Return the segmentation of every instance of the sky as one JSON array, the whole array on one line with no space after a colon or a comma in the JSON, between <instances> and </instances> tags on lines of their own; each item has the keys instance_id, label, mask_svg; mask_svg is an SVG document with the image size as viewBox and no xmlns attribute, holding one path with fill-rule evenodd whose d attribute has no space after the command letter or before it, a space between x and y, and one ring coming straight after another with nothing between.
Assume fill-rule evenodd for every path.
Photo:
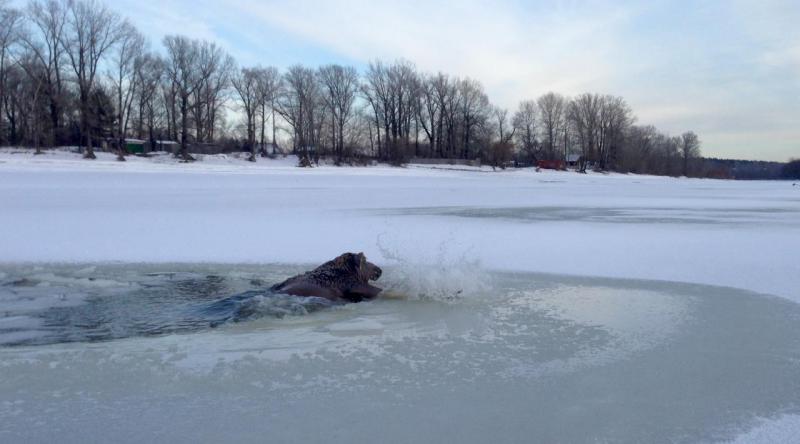
<instances>
[{"instance_id":1,"label":"sky","mask_svg":"<svg viewBox=\"0 0 800 444\"><path fill-rule=\"evenodd\" d=\"M581 1L463 0L441 1L411 0L226 0L108 0L107 4L134 22L157 45L164 35L177 33L219 42L243 65L272 65L283 68L299 63L314 66L331 63L350 64L362 69L372 60L409 60L424 72L440 71L481 81L493 103L514 110L520 101L553 91L572 96L586 91L623 96L634 110L640 124L651 124L674 135L691 129L700 135L705 156L785 161L800 154L800 0L725 0Z\"/></svg>"}]
</instances>

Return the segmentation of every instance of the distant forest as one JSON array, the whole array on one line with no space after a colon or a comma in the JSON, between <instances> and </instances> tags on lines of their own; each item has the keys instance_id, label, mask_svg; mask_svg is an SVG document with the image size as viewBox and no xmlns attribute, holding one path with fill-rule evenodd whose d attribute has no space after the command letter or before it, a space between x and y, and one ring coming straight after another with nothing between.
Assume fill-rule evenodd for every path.
<instances>
[{"instance_id":1,"label":"distant forest","mask_svg":"<svg viewBox=\"0 0 800 444\"><path fill-rule=\"evenodd\" d=\"M153 150L162 141L177 141L176 155L192 161L192 152L249 151L249 160L290 152L298 155L305 166L325 157L344 164L374 159L400 164L415 158L478 160L495 166L532 165L542 161L573 162L577 168L679 176L736 177L735 167L722 161L700 159L700 139L692 130L676 136L663 133L651 125L639 125L632 109L622 97L592 93L569 97L552 92L523 102L513 111L492 105L480 81L446 74L420 72L411 61L371 62L363 73L351 66L328 65L315 68L297 64L283 71L271 66L241 66L216 43L175 35L165 37L157 49L126 19L97 0L33 0L19 11L0 0L0 145L23 145L37 148L79 145L86 158L93 159L95 146L118 152L120 161L125 159L125 138L143 139Z\"/></svg>"}]
</instances>

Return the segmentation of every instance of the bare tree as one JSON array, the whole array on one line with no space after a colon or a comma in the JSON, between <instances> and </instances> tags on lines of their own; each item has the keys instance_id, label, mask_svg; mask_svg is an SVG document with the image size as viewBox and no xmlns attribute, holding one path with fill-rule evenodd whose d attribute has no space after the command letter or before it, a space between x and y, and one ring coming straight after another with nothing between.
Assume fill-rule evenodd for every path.
<instances>
[{"instance_id":1,"label":"bare tree","mask_svg":"<svg viewBox=\"0 0 800 444\"><path fill-rule=\"evenodd\" d=\"M508 111L506 108L495 107L492 113L494 117L499 142L505 144L511 144L517 129L514 126L509 124Z\"/></svg>"},{"instance_id":2,"label":"bare tree","mask_svg":"<svg viewBox=\"0 0 800 444\"><path fill-rule=\"evenodd\" d=\"M141 82L139 76L142 72L138 67L143 61L143 56L145 48L145 38L139 31L128 22L124 22L120 25L119 34L119 42L112 57L112 70L109 75L115 94L117 115L116 135L118 154L118 160L124 161L124 151L125 147L124 140L126 136L131 112L131 107Z\"/></svg>"},{"instance_id":3,"label":"bare tree","mask_svg":"<svg viewBox=\"0 0 800 444\"><path fill-rule=\"evenodd\" d=\"M179 155L186 161L191 161L195 159L188 152L189 124L189 114L192 96L202 87L203 83L202 73L197 68L199 53L200 42L181 36L166 36L164 40L167 56L165 67L165 72L169 80L170 91L174 92L173 99L172 121L176 121L176 114L180 113L180 150Z\"/></svg>"},{"instance_id":4,"label":"bare tree","mask_svg":"<svg viewBox=\"0 0 800 444\"><path fill-rule=\"evenodd\" d=\"M260 137L261 155L264 156L268 155L265 143L265 133L266 123L268 116L267 109L269 108L272 127L272 141L273 155L275 155L277 150L275 114L276 112L276 101L281 91L282 85L281 78L277 68L274 67L256 68L258 93L258 100L260 120Z\"/></svg>"},{"instance_id":5,"label":"bare tree","mask_svg":"<svg viewBox=\"0 0 800 444\"><path fill-rule=\"evenodd\" d=\"M653 125L647 126L631 126L628 130L625 147L625 153L622 161L617 165L625 172L643 173L649 171L649 163L653 154L658 136L658 131Z\"/></svg>"},{"instance_id":6,"label":"bare tree","mask_svg":"<svg viewBox=\"0 0 800 444\"><path fill-rule=\"evenodd\" d=\"M380 62L374 62L369 64L361 89L364 96L370 105L372 109L374 117L375 131L377 142L377 157L383 159L388 158L386 144L389 132L390 121L389 116L389 108L391 108L391 103L387 70L384 64ZM383 132L383 140L381 137L381 129Z\"/></svg>"},{"instance_id":7,"label":"bare tree","mask_svg":"<svg viewBox=\"0 0 800 444\"><path fill-rule=\"evenodd\" d=\"M9 64L5 69L5 91L3 99L0 105L7 124L8 140L11 144L17 144L21 142L20 129L22 122L23 95L22 92L30 82L25 71L21 67L16 64Z\"/></svg>"},{"instance_id":8,"label":"bare tree","mask_svg":"<svg viewBox=\"0 0 800 444\"><path fill-rule=\"evenodd\" d=\"M414 118L418 115L418 100L421 90L419 77L412 63L404 61L398 61L391 65L385 65L380 61L371 63L365 76L365 80L362 86L362 91L373 112L378 143L378 157L395 162L401 161L408 153Z\"/></svg>"},{"instance_id":9,"label":"bare tree","mask_svg":"<svg viewBox=\"0 0 800 444\"><path fill-rule=\"evenodd\" d=\"M461 116L461 123L463 134L463 146L460 158L469 159L472 153L472 148L471 144L477 128L481 127L487 121L490 107L488 98L484 92L481 84L474 80L466 79L459 82L459 86L458 90L461 97L460 106Z\"/></svg>"},{"instance_id":10,"label":"bare tree","mask_svg":"<svg viewBox=\"0 0 800 444\"><path fill-rule=\"evenodd\" d=\"M54 0L34 0L29 3L26 12L27 21L32 25L32 30L22 33L22 41L26 48L38 61L43 67L45 75L43 89L49 103L49 115L50 143L54 145L62 141L60 134L62 126L62 115L66 101L66 97L62 68L64 64L64 48L62 44L67 20L67 10L65 2Z\"/></svg>"},{"instance_id":11,"label":"bare tree","mask_svg":"<svg viewBox=\"0 0 800 444\"><path fill-rule=\"evenodd\" d=\"M10 79L5 106L7 116L11 122L12 138L17 139L17 128L21 126L22 139L23 143L31 143L35 148L35 154L41 154L41 138L42 132L41 123L46 112L44 103L41 99L41 93L45 80L45 75L43 67L32 52L26 50L17 56L13 66L10 66Z\"/></svg>"},{"instance_id":12,"label":"bare tree","mask_svg":"<svg viewBox=\"0 0 800 444\"><path fill-rule=\"evenodd\" d=\"M256 115L259 110L261 97L259 89L258 74L257 69L243 68L231 78L232 84L238 96L242 110L245 114L246 122L247 144L251 154L248 160L252 162L256 161L255 125Z\"/></svg>"},{"instance_id":13,"label":"bare tree","mask_svg":"<svg viewBox=\"0 0 800 444\"><path fill-rule=\"evenodd\" d=\"M556 155L556 148L558 144L558 137L563 131L566 106L566 101L564 97L552 92L550 92L538 98L536 103L539 111L539 120L542 131L542 135L547 157L554 159L559 156Z\"/></svg>"},{"instance_id":14,"label":"bare tree","mask_svg":"<svg viewBox=\"0 0 800 444\"><path fill-rule=\"evenodd\" d=\"M191 110L194 118L196 140L210 142L214 140L214 135L220 110L227 98L226 94L235 65L234 59L214 43L203 41L198 43L198 53L196 61L196 67L198 87L194 90Z\"/></svg>"},{"instance_id":15,"label":"bare tree","mask_svg":"<svg viewBox=\"0 0 800 444\"><path fill-rule=\"evenodd\" d=\"M322 95L324 103L329 110L333 119L332 131L334 150L337 162L341 162L345 154L344 129L354 115L354 105L358 88L358 75L354 68L337 65L328 65L319 69L318 74L324 92Z\"/></svg>"},{"instance_id":16,"label":"bare tree","mask_svg":"<svg viewBox=\"0 0 800 444\"><path fill-rule=\"evenodd\" d=\"M10 51L20 37L21 14L16 10L8 7L5 1L0 1L0 106L4 105L8 99L7 95L6 84L11 60ZM0 145L6 141L5 120L0 113Z\"/></svg>"},{"instance_id":17,"label":"bare tree","mask_svg":"<svg viewBox=\"0 0 800 444\"><path fill-rule=\"evenodd\" d=\"M138 134L140 138L144 138L145 127L147 132L147 139L149 140L151 149L156 149L156 143L155 132L159 116L164 114L167 105L159 100L160 96L159 94L164 76L164 61L156 55L146 53L141 58L139 62L135 64L136 74L139 84L137 91L138 121Z\"/></svg>"},{"instance_id":18,"label":"bare tree","mask_svg":"<svg viewBox=\"0 0 800 444\"><path fill-rule=\"evenodd\" d=\"M392 121L391 125L394 150L395 150L394 159L398 161L406 158L409 154L411 142L412 122L416 114L416 102L420 91L419 84L419 76L413 62L402 60L394 63L389 69L390 88L394 106L391 113ZM415 134L414 139L418 140Z\"/></svg>"},{"instance_id":19,"label":"bare tree","mask_svg":"<svg viewBox=\"0 0 800 444\"><path fill-rule=\"evenodd\" d=\"M436 98L436 94L434 85L435 77L427 75L420 78L419 99L419 103L417 109L417 114L416 118L427 138L430 149L430 155L440 152L439 141L440 141L439 132L441 112L440 103Z\"/></svg>"},{"instance_id":20,"label":"bare tree","mask_svg":"<svg viewBox=\"0 0 800 444\"><path fill-rule=\"evenodd\" d=\"M512 122L519 147L528 162L537 160L538 143L536 134L537 114L537 103L531 100L520 102L518 109L515 113Z\"/></svg>"},{"instance_id":21,"label":"bare tree","mask_svg":"<svg viewBox=\"0 0 800 444\"><path fill-rule=\"evenodd\" d=\"M694 159L700 156L700 141L698 136L692 131L689 131L682 134L680 139L679 148L683 163L683 175L688 177L690 173L690 162Z\"/></svg>"},{"instance_id":22,"label":"bare tree","mask_svg":"<svg viewBox=\"0 0 800 444\"><path fill-rule=\"evenodd\" d=\"M624 143L624 138L630 125L634 122L635 118L632 115L632 111L623 98L615 96L606 95L600 97L600 132L598 144L598 153L599 169L605 170L615 163Z\"/></svg>"},{"instance_id":23,"label":"bare tree","mask_svg":"<svg viewBox=\"0 0 800 444\"><path fill-rule=\"evenodd\" d=\"M277 108L279 113L293 129L293 141L294 147L293 151L301 157L300 161L302 166L310 166L312 153L316 156L318 129L318 123L316 117L320 93L314 69L296 65L289 68L284 77L285 89Z\"/></svg>"},{"instance_id":24,"label":"bare tree","mask_svg":"<svg viewBox=\"0 0 800 444\"><path fill-rule=\"evenodd\" d=\"M589 160L596 160L599 139L601 130L600 121L601 99L599 95L588 93L584 93L572 100L569 105L567 115L570 122L577 137L582 153L581 160L579 168L580 172L585 172Z\"/></svg>"},{"instance_id":25,"label":"bare tree","mask_svg":"<svg viewBox=\"0 0 800 444\"><path fill-rule=\"evenodd\" d=\"M437 123L439 136L439 145L440 157L450 157L455 155L456 147L456 141L458 129L458 110L460 106L461 97L458 88L458 81L452 79L443 73L439 73L433 81L434 96L440 110L439 119Z\"/></svg>"},{"instance_id":26,"label":"bare tree","mask_svg":"<svg viewBox=\"0 0 800 444\"><path fill-rule=\"evenodd\" d=\"M96 0L69 0L67 4L67 17L61 43L73 72L78 87L81 119L81 133L84 139L85 149L84 157L88 159L94 159L92 135L92 122L90 122L90 102L100 62L113 45L119 40L121 19L116 13L108 9L106 5Z\"/></svg>"}]
</instances>

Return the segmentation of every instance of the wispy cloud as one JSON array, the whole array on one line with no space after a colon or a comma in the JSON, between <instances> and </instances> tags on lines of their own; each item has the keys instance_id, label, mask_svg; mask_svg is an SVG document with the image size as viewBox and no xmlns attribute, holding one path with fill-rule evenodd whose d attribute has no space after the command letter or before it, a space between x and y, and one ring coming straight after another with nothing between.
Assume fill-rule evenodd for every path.
<instances>
[{"instance_id":1,"label":"wispy cloud","mask_svg":"<svg viewBox=\"0 0 800 444\"><path fill-rule=\"evenodd\" d=\"M611 74L613 60L610 56L618 39L613 30L629 18L628 11L616 3L590 6L564 3L554 9L533 8L511 1L475 1L443 2L409 1L371 1L357 0L345 3L318 1L295 2L278 0L266 3L249 0L240 0L233 3L240 9L256 15L271 27L324 47L330 51L360 61L403 58L414 62L423 70L448 72L480 79L496 95L495 100L511 107L520 97L556 89L569 93L588 88Z\"/></svg>"}]
</instances>

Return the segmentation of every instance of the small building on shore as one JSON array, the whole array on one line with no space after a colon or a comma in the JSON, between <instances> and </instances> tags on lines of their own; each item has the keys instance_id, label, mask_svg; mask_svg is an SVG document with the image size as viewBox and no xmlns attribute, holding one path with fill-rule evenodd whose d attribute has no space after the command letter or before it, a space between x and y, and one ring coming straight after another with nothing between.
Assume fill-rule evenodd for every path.
<instances>
[{"instance_id":1,"label":"small building on shore","mask_svg":"<svg viewBox=\"0 0 800 444\"><path fill-rule=\"evenodd\" d=\"M124 140L125 148L126 152L130 154L145 154L145 149L146 141L138 139L127 138Z\"/></svg>"},{"instance_id":2,"label":"small building on shore","mask_svg":"<svg viewBox=\"0 0 800 444\"><path fill-rule=\"evenodd\" d=\"M149 147L151 152L154 151L164 151L175 154L179 150L180 146L178 142L167 140L155 140L153 146Z\"/></svg>"},{"instance_id":3,"label":"small building on shore","mask_svg":"<svg viewBox=\"0 0 800 444\"><path fill-rule=\"evenodd\" d=\"M567 157L566 161L566 165L569 167L573 168L577 168L581 160L582 155L578 154L569 154Z\"/></svg>"}]
</instances>

